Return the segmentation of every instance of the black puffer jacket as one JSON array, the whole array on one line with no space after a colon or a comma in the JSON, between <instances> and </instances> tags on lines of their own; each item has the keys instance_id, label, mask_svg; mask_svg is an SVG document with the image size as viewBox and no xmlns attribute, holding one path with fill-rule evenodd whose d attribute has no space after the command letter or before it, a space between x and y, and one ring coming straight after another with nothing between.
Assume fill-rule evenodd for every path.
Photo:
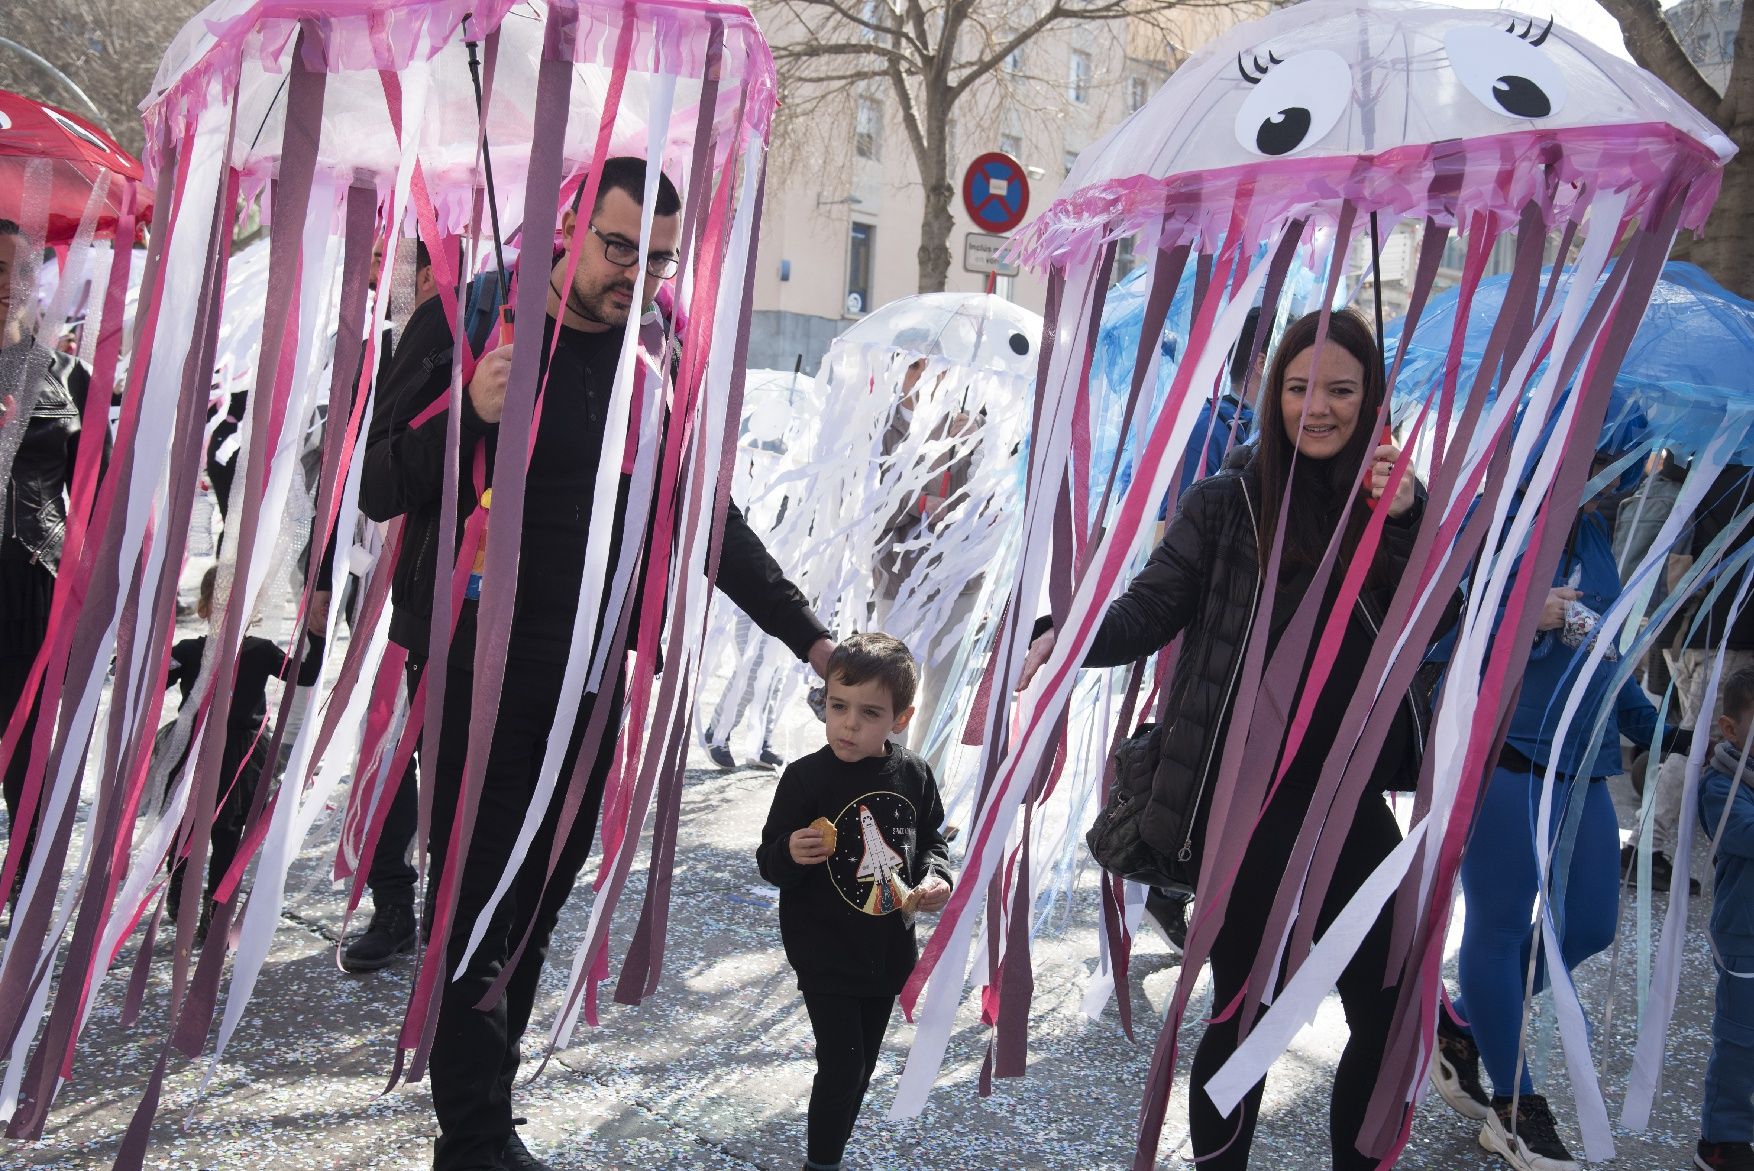
<instances>
[{"instance_id":1,"label":"black puffer jacket","mask_svg":"<svg viewBox=\"0 0 1754 1171\"><path fill-rule=\"evenodd\" d=\"M1085 667L1113 667L1145 658L1186 632L1159 721L1163 755L1158 784L1170 769L1208 784L1216 773L1262 588L1257 535L1260 492L1259 472L1247 453L1238 453L1240 463L1190 486L1147 565L1107 609L1084 663ZM1142 814L1141 833L1148 845L1171 856L1185 856L1197 827L1184 822L1175 805L1161 799L1160 788ZM1397 574L1410 556L1425 497L1420 489L1413 511L1385 523L1383 546ZM1429 710L1416 688L1406 699L1414 756L1396 772L1416 776ZM1390 595L1366 590L1357 603L1359 615L1373 631L1379 626Z\"/></svg>"},{"instance_id":2,"label":"black puffer jacket","mask_svg":"<svg viewBox=\"0 0 1754 1171\"><path fill-rule=\"evenodd\" d=\"M74 357L25 342L0 351L0 387L14 381L21 373L42 370L39 393L13 464L6 493L2 539L19 541L32 559L54 572L58 571L67 525L67 499L80 442L81 416L89 383L89 370Z\"/></svg>"}]
</instances>

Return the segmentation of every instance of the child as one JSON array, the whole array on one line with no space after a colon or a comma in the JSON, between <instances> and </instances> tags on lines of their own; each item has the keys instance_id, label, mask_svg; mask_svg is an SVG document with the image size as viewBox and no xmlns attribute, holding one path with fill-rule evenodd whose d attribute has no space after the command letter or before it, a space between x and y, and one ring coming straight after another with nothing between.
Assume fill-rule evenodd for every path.
<instances>
[{"instance_id":1,"label":"child","mask_svg":"<svg viewBox=\"0 0 1754 1171\"><path fill-rule=\"evenodd\" d=\"M757 854L761 875L780 889L780 923L788 960L796 971L816 1040L817 1068L808 1109L806 1171L833 1171L838 1167L871 1078L893 1006L917 959L912 911L938 912L952 893L942 803L931 768L918 756L887 738L909 725L917 676L913 658L901 641L882 633L850 637L831 655L826 672L827 746L789 765L780 778Z\"/></svg>"},{"instance_id":2,"label":"child","mask_svg":"<svg viewBox=\"0 0 1754 1171\"><path fill-rule=\"evenodd\" d=\"M233 696L226 717L219 795L210 840L207 884L197 934L204 938L215 891L235 859L263 769L271 737L266 724L266 685L268 678L286 678L297 668L296 686L311 686L320 678L324 644L321 632L311 629L303 659L296 662L268 639L245 635L239 652ZM207 636L180 639L173 647L166 686L179 686L182 704L188 702L201 667ZM184 862L174 847L167 910L174 923L180 902ZM201 620L210 621L213 609L217 568L211 566L202 578L197 613ZM186 755L168 775L173 779L186 763Z\"/></svg>"},{"instance_id":3,"label":"child","mask_svg":"<svg viewBox=\"0 0 1754 1171\"><path fill-rule=\"evenodd\" d=\"M1720 964L1712 1033L1713 1045L1707 1070L1701 1134L1693 1164L1704 1171L1754 1171L1754 958L1754 762L1743 758L1754 716L1754 668L1745 667L1731 674L1723 686L1722 713L1716 723L1722 740L1714 746L1699 786L1698 813L1706 833L1712 838L1715 876L1710 932L1714 956Z\"/></svg>"}]
</instances>

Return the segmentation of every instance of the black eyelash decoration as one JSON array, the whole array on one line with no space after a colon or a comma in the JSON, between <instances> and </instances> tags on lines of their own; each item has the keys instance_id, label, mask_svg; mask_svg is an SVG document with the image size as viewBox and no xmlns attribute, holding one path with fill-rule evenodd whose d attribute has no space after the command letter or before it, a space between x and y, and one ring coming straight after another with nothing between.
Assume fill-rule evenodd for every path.
<instances>
[{"instance_id":1,"label":"black eyelash decoration","mask_svg":"<svg viewBox=\"0 0 1754 1171\"><path fill-rule=\"evenodd\" d=\"M1278 58L1270 49L1267 55L1267 63L1263 63L1258 53L1252 54L1246 64L1243 54L1239 52L1237 59L1238 71L1242 79L1251 85L1259 83L1271 67L1284 63L1282 59ZM1249 66L1252 62L1254 73L1250 73Z\"/></svg>"},{"instance_id":2,"label":"black eyelash decoration","mask_svg":"<svg viewBox=\"0 0 1754 1171\"><path fill-rule=\"evenodd\" d=\"M1519 31L1516 26L1514 19L1508 24L1505 31L1523 40L1538 48L1545 43L1553 28L1555 18L1550 15L1548 22L1538 35L1534 34L1532 17L1528 19L1523 28Z\"/></svg>"}]
</instances>

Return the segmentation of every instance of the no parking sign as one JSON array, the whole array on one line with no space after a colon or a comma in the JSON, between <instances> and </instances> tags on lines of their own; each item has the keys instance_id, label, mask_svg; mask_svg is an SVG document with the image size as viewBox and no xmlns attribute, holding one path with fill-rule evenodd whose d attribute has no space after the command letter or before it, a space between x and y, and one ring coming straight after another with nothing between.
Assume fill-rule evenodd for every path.
<instances>
[{"instance_id":1,"label":"no parking sign","mask_svg":"<svg viewBox=\"0 0 1754 1171\"><path fill-rule=\"evenodd\" d=\"M1007 233L1021 223L1027 213L1029 198L1028 179L1021 164L1003 152L988 152L976 158L966 172L963 185L963 196L966 210L979 228L990 233Z\"/></svg>"}]
</instances>

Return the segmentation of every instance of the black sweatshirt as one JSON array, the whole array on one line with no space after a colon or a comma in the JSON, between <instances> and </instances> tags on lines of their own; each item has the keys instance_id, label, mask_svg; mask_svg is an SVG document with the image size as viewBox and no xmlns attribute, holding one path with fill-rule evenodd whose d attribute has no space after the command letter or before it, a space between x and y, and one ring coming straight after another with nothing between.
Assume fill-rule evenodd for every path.
<instances>
[{"instance_id":1,"label":"black sweatshirt","mask_svg":"<svg viewBox=\"0 0 1754 1171\"><path fill-rule=\"evenodd\" d=\"M296 662L271 641L255 636L245 636L238 655L236 677L227 725L233 729L254 731L266 718L265 684L271 678L287 679L296 673L295 686L311 686L320 679L325 641L321 636L306 632L306 650L301 659ZM172 662L165 686L177 685L180 690L180 702L187 702L199 672L207 637L199 636L178 641L171 649Z\"/></svg>"},{"instance_id":2,"label":"black sweatshirt","mask_svg":"<svg viewBox=\"0 0 1754 1171\"><path fill-rule=\"evenodd\" d=\"M567 655L592 517L595 472L607 422L606 413L624 330L589 332L560 326L528 472L510 652L515 657L560 663ZM393 583L392 640L417 652L426 650L444 478L446 417L443 411L415 427L415 417L448 392L453 340L438 297L416 309L397 348L372 422L363 463L359 507L375 520L407 516ZM767 633L779 638L801 659L826 630L747 524L735 503L728 504L716 584ZM475 510L477 499L471 467L476 441L485 440L487 481L492 482L499 426L481 420L465 392L460 423L464 454L460 462L459 521ZM609 566L617 562L630 479L623 475L612 525ZM545 317L542 330L525 330L520 344L541 343L544 369L556 322ZM661 442L662 430L641 443Z\"/></svg>"},{"instance_id":3,"label":"black sweatshirt","mask_svg":"<svg viewBox=\"0 0 1754 1171\"><path fill-rule=\"evenodd\" d=\"M789 961L797 972L800 990L859 996L899 995L917 960L915 932L895 904L895 888L885 880L891 873L911 888L933 874L951 882L947 845L942 835L943 806L931 768L920 756L892 743L889 755L845 764L827 746L788 765L777 786L756 859L763 877L780 889L780 930ZM802 867L790 857L790 834L808 827L819 816L835 822L837 849L826 863Z\"/></svg>"}]
</instances>

